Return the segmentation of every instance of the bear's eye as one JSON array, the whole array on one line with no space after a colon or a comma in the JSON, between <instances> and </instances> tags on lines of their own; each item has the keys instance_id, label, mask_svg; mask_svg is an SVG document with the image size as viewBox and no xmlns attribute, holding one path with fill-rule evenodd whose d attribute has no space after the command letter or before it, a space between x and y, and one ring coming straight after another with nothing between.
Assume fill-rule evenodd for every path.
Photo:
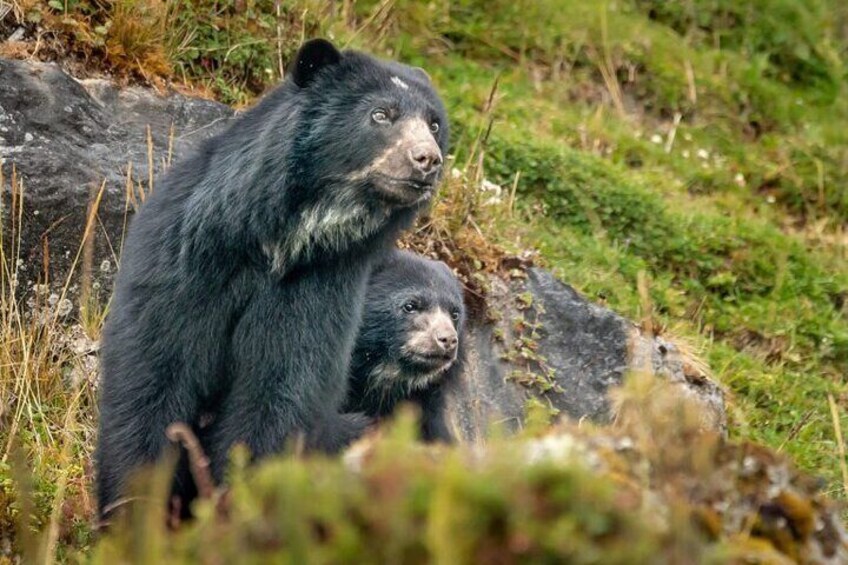
<instances>
[{"instance_id":1,"label":"bear's eye","mask_svg":"<svg viewBox=\"0 0 848 565\"><path fill-rule=\"evenodd\" d=\"M459 309L453 309L451 312L451 316L452 320L457 321L458 321L460 317L460 313Z\"/></svg>"},{"instance_id":2,"label":"bear's eye","mask_svg":"<svg viewBox=\"0 0 848 565\"><path fill-rule=\"evenodd\" d=\"M416 311L418 309L418 305L415 302L411 301L406 303L403 306L403 310L408 313L412 313Z\"/></svg>"},{"instance_id":3,"label":"bear's eye","mask_svg":"<svg viewBox=\"0 0 848 565\"><path fill-rule=\"evenodd\" d=\"M379 124L386 124L390 122L390 119L387 111L383 109L376 109L372 111L371 116L374 121Z\"/></svg>"},{"instance_id":4,"label":"bear's eye","mask_svg":"<svg viewBox=\"0 0 848 565\"><path fill-rule=\"evenodd\" d=\"M434 134L439 132L440 128L440 127L439 123L434 121L430 125L430 132Z\"/></svg>"}]
</instances>

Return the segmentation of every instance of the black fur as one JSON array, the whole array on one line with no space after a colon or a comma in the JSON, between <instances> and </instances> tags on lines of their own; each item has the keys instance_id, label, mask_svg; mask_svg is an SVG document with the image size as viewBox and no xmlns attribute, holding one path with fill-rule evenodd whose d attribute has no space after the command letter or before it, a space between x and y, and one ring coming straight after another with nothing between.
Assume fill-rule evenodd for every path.
<instances>
[{"instance_id":1,"label":"black fur","mask_svg":"<svg viewBox=\"0 0 848 565\"><path fill-rule=\"evenodd\" d=\"M394 251L375 267L370 277L360 329L352 357L350 385L346 407L347 411L364 413L375 418L389 416L400 402L408 401L419 406L422 412L421 429L423 440L441 440L450 442L454 439L445 422L443 384L463 373L465 312L461 284L444 263L425 259L408 252ZM430 368L421 365L402 349L408 343L413 317L434 312L439 309L454 316L453 324L459 339L456 360L445 370L436 372L433 377L422 382L424 386L414 387L415 380L432 373ZM406 304L414 304L415 310L409 313L405 308Z\"/></svg>"},{"instance_id":2,"label":"black fur","mask_svg":"<svg viewBox=\"0 0 848 565\"><path fill-rule=\"evenodd\" d=\"M103 337L99 443L96 456L99 509L103 517L125 492L127 475L137 467L157 460L166 444L165 427L176 420L197 427L201 414L214 414L214 421L203 433L214 479L220 481L231 445L244 441L256 458L281 450L294 433L303 433L314 448L337 450L358 433L361 419L339 421L339 409L344 401L347 374L370 268L429 200L441 171L430 169L408 181L379 177L368 167L389 147L396 147L402 118L416 117L441 124L434 138L443 156L447 150L447 122L443 106L429 82L411 68L351 51L337 52L327 41L317 40L303 45L289 79L196 153L170 170L133 220L125 244L120 272ZM378 124L373 118L374 107L389 107L395 122Z\"/></svg>"}]
</instances>

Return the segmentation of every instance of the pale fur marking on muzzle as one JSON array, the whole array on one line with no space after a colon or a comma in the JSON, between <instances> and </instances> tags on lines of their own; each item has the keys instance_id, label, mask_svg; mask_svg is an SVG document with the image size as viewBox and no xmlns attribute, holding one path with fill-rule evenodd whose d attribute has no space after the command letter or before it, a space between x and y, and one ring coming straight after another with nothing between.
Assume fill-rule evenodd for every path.
<instances>
[{"instance_id":1,"label":"pale fur marking on muzzle","mask_svg":"<svg viewBox=\"0 0 848 565\"><path fill-rule=\"evenodd\" d=\"M411 352L419 352L423 351L428 352L432 350L437 335L443 330L455 331L451 317L440 307L434 312L423 315L424 319L423 327L417 328L404 345L403 350Z\"/></svg>"},{"instance_id":2,"label":"pale fur marking on muzzle","mask_svg":"<svg viewBox=\"0 0 848 565\"><path fill-rule=\"evenodd\" d=\"M412 147L419 143L427 142L431 141L437 145L430 131L429 126L422 118L412 118L401 122L402 129L398 138L395 142L384 150L381 154L377 156L373 162L364 168L354 172L348 177L352 180L358 180L366 178L370 173L377 170L397 151L403 146L407 146Z\"/></svg>"}]
</instances>

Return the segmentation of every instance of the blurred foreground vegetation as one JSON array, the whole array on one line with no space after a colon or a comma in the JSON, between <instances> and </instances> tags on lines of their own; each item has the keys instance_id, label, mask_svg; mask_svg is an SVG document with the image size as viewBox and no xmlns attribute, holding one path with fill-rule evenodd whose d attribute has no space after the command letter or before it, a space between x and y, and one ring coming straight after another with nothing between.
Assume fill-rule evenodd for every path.
<instances>
[{"instance_id":1,"label":"blurred foreground vegetation","mask_svg":"<svg viewBox=\"0 0 848 565\"><path fill-rule=\"evenodd\" d=\"M756 441L791 457L802 470L824 478L825 491L834 499L846 497L837 429L848 424L848 184L848 5L839 0L629 0L616 1L540 0L397 0L346 2L225 0L15 0L0 29L26 28L24 40L0 45L0 54L60 59L80 73L109 73L118 80L169 84L243 106L277 81L303 37L318 36L425 67L444 96L454 124L454 165L465 175L448 187L434 215L438 235L469 254L481 238L512 251L539 248L543 262L584 294L675 339L703 357L729 393L732 440ZM376 493L349 477L338 462L289 460L273 463L233 493L231 522L203 521L172 539L153 536L151 553L181 551L197 556L215 539L227 540L223 554L266 543L295 557L300 543L327 545L319 560L335 561L379 542L385 561L485 559L484 549L503 559L579 556L587 562L626 562L627 554L664 555L668 561L715 539L740 541L721 529L657 528L620 498L624 491L578 466L533 469L496 462L478 473L460 469L461 449L428 468L426 454L385 460L387 478ZM20 515L32 514L32 528L47 534L49 552L64 557L91 550L90 456L95 418L94 392L68 378L77 362L59 326L41 327L12 302L14 258L4 257L0 391L0 531L11 532ZM12 484L15 456L31 467L32 508L26 508ZM0 560L21 550L22 536L0 536ZM128 549L116 539L98 547L100 558ZM737 534L748 541L759 529L745 526ZM98 322L84 319L86 331L95 339ZM375 496L381 516L367 514ZM475 265L487 268L485 252ZM550 499L551 508L533 506Z\"/></svg>"}]
</instances>

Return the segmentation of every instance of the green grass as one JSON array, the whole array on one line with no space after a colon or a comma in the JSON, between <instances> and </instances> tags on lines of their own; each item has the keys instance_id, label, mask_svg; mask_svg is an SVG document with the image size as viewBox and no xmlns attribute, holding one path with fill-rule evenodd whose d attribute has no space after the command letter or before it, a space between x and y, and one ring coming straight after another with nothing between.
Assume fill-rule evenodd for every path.
<instances>
[{"instance_id":1,"label":"green grass","mask_svg":"<svg viewBox=\"0 0 848 565\"><path fill-rule=\"evenodd\" d=\"M758 440L791 454L805 468L826 478L833 492L843 497L833 428L827 407L827 393L846 399L848 364L848 266L845 235L848 159L848 109L844 103L846 42L834 26L847 12L835 4L773 2L760 2L760 12L795 15L757 19L752 16L726 30L733 6L720 2L688 2L702 20L698 26L665 11L648 18L649 2L604 9L603 3L545 2L514 6L514 14L525 12L550 25L525 29L506 5L483 10L473 2L458 2L449 19L425 23L452 40L452 52L430 54L427 62L458 123L458 154L480 125L480 113L496 75L500 77L494 125L486 150L486 175L508 187L519 173L519 217L532 227L523 231L523 241L539 248L544 259L565 281L635 320L644 316L636 282L640 272L648 273L655 325L696 344L730 394L733 436ZM693 99L685 72L691 66L697 96ZM427 50L412 37L396 44ZM556 64L570 69L564 77L554 78ZM483 46L479 40L482 29L490 30ZM501 232L512 233L515 226L501 225ZM410 26L417 38L429 36Z\"/></svg>"}]
</instances>

